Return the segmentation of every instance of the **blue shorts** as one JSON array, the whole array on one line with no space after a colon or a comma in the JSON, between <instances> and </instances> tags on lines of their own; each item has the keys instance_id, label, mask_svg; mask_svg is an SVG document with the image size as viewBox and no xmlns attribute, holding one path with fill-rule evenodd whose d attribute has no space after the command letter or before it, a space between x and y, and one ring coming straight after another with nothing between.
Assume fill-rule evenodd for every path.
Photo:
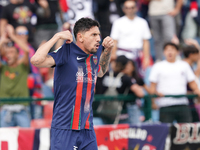
<instances>
[{"instance_id":1,"label":"blue shorts","mask_svg":"<svg viewBox=\"0 0 200 150\"><path fill-rule=\"evenodd\" d=\"M51 141L50 139L51 145L50 150L98 150L97 146L96 137L94 130L95 129L91 130L85 129L80 130L62 129L51 128Z\"/></svg>"}]
</instances>

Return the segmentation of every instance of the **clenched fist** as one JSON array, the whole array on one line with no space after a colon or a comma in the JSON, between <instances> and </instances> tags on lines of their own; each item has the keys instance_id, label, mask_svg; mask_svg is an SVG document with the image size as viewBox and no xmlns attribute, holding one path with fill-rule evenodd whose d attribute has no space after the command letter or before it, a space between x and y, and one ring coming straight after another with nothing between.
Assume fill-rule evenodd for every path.
<instances>
[{"instance_id":1,"label":"clenched fist","mask_svg":"<svg viewBox=\"0 0 200 150\"><path fill-rule=\"evenodd\" d=\"M68 31L62 31L56 34L60 39L66 40L66 43L70 43L73 42L73 37L70 31L66 30Z\"/></svg>"},{"instance_id":2,"label":"clenched fist","mask_svg":"<svg viewBox=\"0 0 200 150\"><path fill-rule=\"evenodd\" d=\"M114 41L111 37L107 36L103 41L102 45L105 49L112 50L112 49L114 46Z\"/></svg>"}]
</instances>

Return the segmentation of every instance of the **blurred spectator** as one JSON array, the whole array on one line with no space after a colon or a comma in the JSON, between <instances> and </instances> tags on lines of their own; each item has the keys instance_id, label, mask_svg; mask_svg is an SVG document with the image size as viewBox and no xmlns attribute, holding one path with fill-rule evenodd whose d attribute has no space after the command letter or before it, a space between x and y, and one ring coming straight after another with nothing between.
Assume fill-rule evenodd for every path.
<instances>
[{"instance_id":1,"label":"blurred spectator","mask_svg":"<svg viewBox=\"0 0 200 150\"><path fill-rule=\"evenodd\" d=\"M48 71L46 75L46 77L47 75L46 80L42 87L43 93L45 98L46 97L53 97L53 83L54 73L54 69L52 68L48 68Z\"/></svg>"},{"instance_id":2,"label":"blurred spectator","mask_svg":"<svg viewBox=\"0 0 200 150\"><path fill-rule=\"evenodd\" d=\"M139 75L137 71L137 68L134 62L135 61L129 60L124 70L124 73L131 78L132 83L136 83L137 84L144 89L149 93L149 91L150 91L148 86L144 83L144 81ZM137 111L138 115L137 116L142 116L139 114L140 112L139 108L142 106L142 102L141 99L136 99L136 101L131 103L128 103L126 104L129 116L129 121L131 124L136 123L138 123L139 121L138 119L137 122L136 121L133 116L136 116L135 114ZM145 120L144 119L144 117L142 118L140 117L140 121ZM132 94L131 90L130 92L129 90L129 94Z\"/></svg>"},{"instance_id":3,"label":"blurred spectator","mask_svg":"<svg viewBox=\"0 0 200 150\"><path fill-rule=\"evenodd\" d=\"M61 9L63 13L64 11L64 13L68 11L69 8L68 7L67 0L59 0L60 9Z\"/></svg>"},{"instance_id":4,"label":"blurred spectator","mask_svg":"<svg viewBox=\"0 0 200 150\"><path fill-rule=\"evenodd\" d=\"M110 14L110 12L109 7L111 2L109 1L111 0L94 0L94 2L97 6L95 7L97 7L95 11L94 10L95 19L98 20L101 26L100 31L101 29L101 34L103 40L105 37L110 35L111 25L109 18Z\"/></svg>"},{"instance_id":5,"label":"blurred spectator","mask_svg":"<svg viewBox=\"0 0 200 150\"><path fill-rule=\"evenodd\" d=\"M136 15L137 9L136 2L132 0L126 0L123 6L123 10L125 14L126 15L116 20L113 24L111 32L111 36L115 41L115 46L113 50L111 58L112 60L116 59L116 57L120 55L124 55L128 58L135 61L139 70L139 74L143 76L144 72L144 69L150 65L150 55L149 48L150 50L149 44L149 40L151 37L150 31L147 23L144 19L137 16Z\"/></svg>"},{"instance_id":6,"label":"blurred spectator","mask_svg":"<svg viewBox=\"0 0 200 150\"><path fill-rule=\"evenodd\" d=\"M114 96L115 95L122 94L126 94L125 95L129 93L129 91L139 97L143 97L145 95L144 94L141 87L136 84L136 82L132 82L130 77L126 76L124 72L128 59L124 56L120 56L116 59L113 71L107 72L104 76L103 78L98 78L100 79L96 82L102 82L96 84L101 85L96 88L96 94L101 94ZM104 116L103 117L104 121L108 120L110 121L114 119L115 119L115 123L119 123L117 122L121 120L122 122L128 118L129 116L129 122L132 123L138 123L139 121L139 109L135 108L133 109L131 108L127 111L133 111L134 109L134 112L130 112L131 116L124 115L120 115L122 109L123 103L124 102L116 102L118 101L112 102L105 102L103 101L100 105L97 111ZM109 115L109 109L111 113L116 113L113 115ZM135 100L134 100L130 102L135 104ZM113 118L114 115L117 118Z\"/></svg>"},{"instance_id":7,"label":"blurred spectator","mask_svg":"<svg viewBox=\"0 0 200 150\"><path fill-rule=\"evenodd\" d=\"M7 42L6 38L2 38L0 44L1 42L1 47L3 46L5 51L5 55L7 59L7 64L2 64L0 61L1 76L0 93L0 97L28 97L29 93L27 85L27 79L29 71L29 60L28 56L29 54L29 50L24 46L20 48L25 51L23 57L19 58L19 50L14 46L14 42L20 46L22 45L26 45L14 34L14 28L12 31L12 27L7 30L8 36L13 41ZM26 106L28 106L28 102L6 102L0 104L4 104L3 105L1 109L1 126L4 127L14 126L29 127L30 125L30 117Z\"/></svg>"},{"instance_id":8,"label":"blurred spectator","mask_svg":"<svg viewBox=\"0 0 200 150\"><path fill-rule=\"evenodd\" d=\"M147 20L148 20L148 13L149 5L148 7L149 3L149 0L137 0L139 4L139 10L141 17Z\"/></svg>"},{"instance_id":9,"label":"blurred spectator","mask_svg":"<svg viewBox=\"0 0 200 150\"><path fill-rule=\"evenodd\" d=\"M124 73L132 79L132 82L134 82L138 84L138 85L142 87L149 93L150 91L149 87L145 84L144 80L140 77L137 71L138 70L134 61L130 60L129 60L125 68Z\"/></svg>"},{"instance_id":10,"label":"blurred spectator","mask_svg":"<svg viewBox=\"0 0 200 150\"><path fill-rule=\"evenodd\" d=\"M122 9L121 7L121 3L123 4L122 0L94 0L93 2L96 7L94 7L94 14L96 19L96 21L97 19L101 26L100 31L101 29L101 36L103 40L105 37L110 35L112 24L114 21L123 15L125 14L122 12L124 14L121 14Z\"/></svg>"},{"instance_id":11,"label":"blurred spectator","mask_svg":"<svg viewBox=\"0 0 200 150\"><path fill-rule=\"evenodd\" d=\"M53 92L53 84L54 72L54 68L49 68L48 73L48 79L45 83Z\"/></svg>"},{"instance_id":12,"label":"blurred spectator","mask_svg":"<svg viewBox=\"0 0 200 150\"><path fill-rule=\"evenodd\" d=\"M1 16L2 8L6 6L7 4L8 6L9 0L1 0L0 3L0 18Z\"/></svg>"},{"instance_id":13,"label":"blurred spectator","mask_svg":"<svg viewBox=\"0 0 200 150\"><path fill-rule=\"evenodd\" d=\"M34 96L38 98L41 98L42 96L42 94L37 93L38 89L40 89L42 84L42 79L38 68L31 64L30 65L30 70L29 79L28 86L30 90L30 96ZM23 41L23 45L20 46L26 48L29 52L29 60L30 62L30 58L34 55L35 51L34 49L28 41L29 33L27 28L25 27L27 26L18 26L17 28L16 26L15 33L16 37L20 40ZM17 47L19 51L19 56L23 58L24 52L21 47L17 44L15 44L15 47ZM32 79L33 77L33 82L31 81ZM13 30L12 28L11 30Z\"/></svg>"},{"instance_id":14,"label":"blurred spectator","mask_svg":"<svg viewBox=\"0 0 200 150\"><path fill-rule=\"evenodd\" d=\"M58 31L61 31L62 29L62 25L66 22L68 21L69 17L68 18L68 13L67 13L69 8L68 5L67 0L59 0L58 4L59 2L59 13L56 14L56 21L58 25Z\"/></svg>"},{"instance_id":15,"label":"blurred spectator","mask_svg":"<svg viewBox=\"0 0 200 150\"><path fill-rule=\"evenodd\" d=\"M10 24L14 26L14 28L15 28L20 25L23 25L27 27L29 31L29 39L32 43L33 41L33 26L31 21L33 21L32 18L35 17L34 14L38 16L46 17L49 16L50 13L48 7L49 7L47 1L45 0L39 0L40 7L36 7L36 5L32 4L27 0L10 0L10 4L9 4L3 8L1 16L0 25L0 35L5 34L5 28L7 24ZM33 22L36 23L36 21Z\"/></svg>"},{"instance_id":16,"label":"blurred spectator","mask_svg":"<svg viewBox=\"0 0 200 150\"><path fill-rule=\"evenodd\" d=\"M36 45L37 49L38 48L40 44L49 40L58 30L58 26L56 20L56 14L59 13L60 13L59 8L59 6L58 1L47 0L50 12L50 15L47 17L38 16L37 18L36 31L34 35L34 41ZM36 0L36 4L37 4L39 8L40 0ZM56 49L52 48L51 51L55 50Z\"/></svg>"},{"instance_id":17,"label":"blurred spectator","mask_svg":"<svg viewBox=\"0 0 200 150\"><path fill-rule=\"evenodd\" d=\"M28 76L28 80L29 96L31 96L35 98L41 98L43 97L42 88L42 79L40 74L39 69L30 63L29 63L30 67L29 75ZM22 49L27 49L28 52L29 50L29 62L30 62L30 58L34 55L35 51L34 49L28 41L29 33L27 28L25 27L27 26L17 26L15 30L15 34L17 38L23 42L21 46L17 44L15 44L15 46L19 51L19 57L23 57L24 53L24 50ZM35 102L31 102L31 118L41 118L42 116L42 109L39 101ZM12 26L9 26L10 27L6 29L8 30L14 30ZM37 108L37 112L35 111Z\"/></svg>"},{"instance_id":18,"label":"blurred spectator","mask_svg":"<svg viewBox=\"0 0 200 150\"><path fill-rule=\"evenodd\" d=\"M185 0L184 3L182 10L182 19L183 23L182 27L181 38L186 39L191 38L195 38L200 36L200 29L199 31L200 23L200 1L198 0Z\"/></svg>"},{"instance_id":19,"label":"blurred spectator","mask_svg":"<svg viewBox=\"0 0 200 150\"><path fill-rule=\"evenodd\" d=\"M194 65L197 64L198 60L200 63L199 46L196 40L190 39L187 40L184 42L187 44L184 48L183 46L183 53L185 58L184 61L186 61L190 66L194 72L196 76L196 80L195 80L198 86L199 87L200 87L199 84L200 69L199 62L197 67L198 68L194 69ZM189 105L191 109L192 115L192 120L193 118L192 122L197 122L199 121L199 117L195 106L197 102L197 99L189 99ZM188 85L187 88L188 93L191 93L192 91L190 87Z\"/></svg>"},{"instance_id":20,"label":"blurred spectator","mask_svg":"<svg viewBox=\"0 0 200 150\"><path fill-rule=\"evenodd\" d=\"M176 60L176 58L179 52L178 49L177 45L173 43L166 43L164 46L164 54L166 58L166 60L164 60L155 64L152 69L150 74L149 79L151 83L150 89L152 94L156 94L160 96L167 95L183 95L187 94L187 83L194 93L198 94L200 97L200 92L198 87L195 81L195 76L190 67L187 63L181 60ZM187 122L191 122L192 120L191 112L188 106L188 102L187 98L176 98L167 97L163 98L157 98L156 101L157 105L160 109L160 121L163 122L167 123L171 123L176 120L176 121L180 123Z\"/></svg>"},{"instance_id":21,"label":"blurred spectator","mask_svg":"<svg viewBox=\"0 0 200 150\"><path fill-rule=\"evenodd\" d=\"M162 49L164 43L167 42L171 41L174 36L176 35L175 26L175 19L174 17L179 13L182 6L183 0L177 0L176 5L175 7L175 0L150 0L149 7L149 13L148 11L150 23L153 35L155 47L156 57L157 60L163 60L163 56Z\"/></svg>"},{"instance_id":22,"label":"blurred spectator","mask_svg":"<svg viewBox=\"0 0 200 150\"><path fill-rule=\"evenodd\" d=\"M193 39L187 39L186 41L185 39L185 44L186 44L183 48L183 52L185 59L184 59L191 67L194 71L195 74L198 79L200 75L200 57L199 50L200 52L200 47L197 41ZM196 69L193 69L195 64L197 64L197 65Z\"/></svg>"},{"instance_id":23,"label":"blurred spectator","mask_svg":"<svg viewBox=\"0 0 200 150\"><path fill-rule=\"evenodd\" d=\"M81 18L84 17L88 17L93 19L94 17L93 10L92 5L93 7L93 0L75 0L77 1L71 0L67 0L68 7L69 7L68 11L68 15L69 19L68 21L71 25L71 29L73 29L73 27L76 21Z\"/></svg>"}]
</instances>

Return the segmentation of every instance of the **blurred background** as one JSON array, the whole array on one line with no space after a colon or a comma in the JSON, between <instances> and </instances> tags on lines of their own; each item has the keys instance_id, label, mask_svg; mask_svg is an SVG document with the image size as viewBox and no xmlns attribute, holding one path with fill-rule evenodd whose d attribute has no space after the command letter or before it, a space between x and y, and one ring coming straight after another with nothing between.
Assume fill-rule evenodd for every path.
<instances>
[{"instance_id":1,"label":"blurred background","mask_svg":"<svg viewBox=\"0 0 200 150\"><path fill-rule=\"evenodd\" d=\"M104 77L97 79L95 94L95 100L93 104L94 118L94 125L123 124L135 125L149 123L153 124L162 123L195 123L199 122L200 116L200 100L188 86L188 78L180 79L172 77L167 73L163 75L167 77L163 79L160 75L149 78L152 73L152 69L156 64L164 61L166 56L163 52L164 46L167 43L173 47L177 46L179 50L175 60L181 60L188 64L194 73L196 83L199 88L200 64L200 59L199 55L200 45L200 0L131 0L127 1L123 0L0 0L0 103L0 108L1 112L0 121L0 127L26 127L39 128L50 127L53 110L53 88L54 68L37 68L30 63L30 59L34 54L38 47L50 39L57 32L68 30L73 33L73 27L75 22L82 17L89 17L97 20L100 24L101 38L103 39L107 36L111 36L115 42L108 71ZM165 79L170 83L176 82L172 91L168 90L172 87L167 87L162 96L169 95L167 103L160 105L160 99L149 95L155 94L160 95L154 92L151 85L152 81L156 81L159 86ZM168 102L171 100L177 101L177 96L182 96L190 94L189 98L183 98L187 100L180 104L189 108L190 117L189 121L180 119L176 117L167 122L168 115L160 117L160 110L166 109L163 113L173 116L176 110L186 118L188 117L185 108L180 107L172 109L178 105ZM60 47L65 41L58 41L50 51L51 52ZM166 68L162 69L171 72L176 72L176 66L174 70ZM175 92L182 87L188 92ZM182 68L181 64L178 68Z\"/></svg>"}]
</instances>

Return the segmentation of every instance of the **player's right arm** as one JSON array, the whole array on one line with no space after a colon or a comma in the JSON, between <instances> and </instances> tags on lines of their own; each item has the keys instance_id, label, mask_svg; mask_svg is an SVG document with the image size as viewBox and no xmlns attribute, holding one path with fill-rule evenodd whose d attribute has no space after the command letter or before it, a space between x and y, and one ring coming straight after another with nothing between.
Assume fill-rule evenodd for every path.
<instances>
[{"instance_id":1,"label":"player's right arm","mask_svg":"<svg viewBox=\"0 0 200 150\"><path fill-rule=\"evenodd\" d=\"M52 56L48 55L48 53L55 43L60 39L66 40L67 42L65 43L71 43L73 40L72 34L68 31L64 31L62 32L56 33L51 39L44 44L39 47L36 52L31 59L31 62L34 66L39 67L51 67L56 65L55 62L55 61Z\"/></svg>"}]
</instances>

